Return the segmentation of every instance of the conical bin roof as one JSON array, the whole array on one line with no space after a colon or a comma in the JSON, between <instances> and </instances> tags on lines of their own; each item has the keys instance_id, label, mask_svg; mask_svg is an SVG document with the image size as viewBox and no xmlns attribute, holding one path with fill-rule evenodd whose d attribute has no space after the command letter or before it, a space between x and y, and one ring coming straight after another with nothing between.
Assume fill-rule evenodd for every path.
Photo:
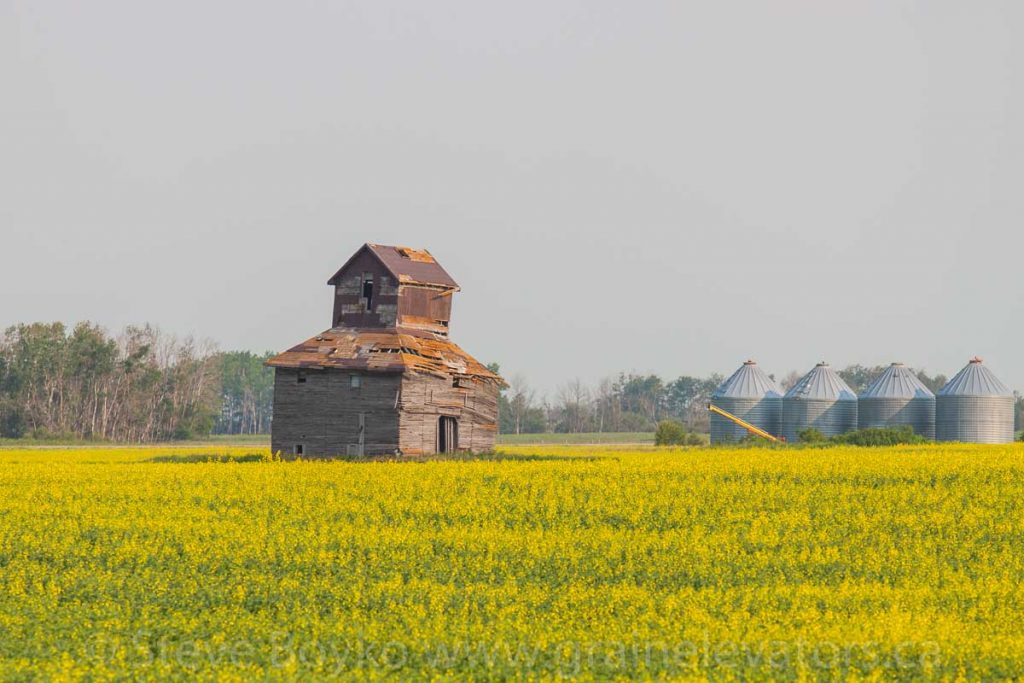
<instances>
[{"instance_id":1,"label":"conical bin roof","mask_svg":"<svg viewBox=\"0 0 1024 683\"><path fill-rule=\"evenodd\" d=\"M1014 393L996 377L988 368L984 366L981 358L975 357L939 391L938 396L1000 397L1012 397Z\"/></svg>"},{"instance_id":2,"label":"conical bin roof","mask_svg":"<svg viewBox=\"0 0 1024 683\"><path fill-rule=\"evenodd\" d=\"M774 381L752 360L748 360L717 388L711 397L716 399L723 398L782 398L782 392Z\"/></svg>"},{"instance_id":3,"label":"conical bin roof","mask_svg":"<svg viewBox=\"0 0 1024 683\"><path fill-rule=\"evenodd\" d=\"M794 400L854 401L858 400L856 394L827 363L821 362L801 379L786 393L784 398Z\"/></svg>"},{"instance_id":4,"label":"conical bin roof","mask_svg":"<svg viewBox=\"0 0 1024 683\"><path fill-rule=\"evenodd\" d=\"M910 369L901 363L894 363L881 374L859 395L863 399L930 399L936 397Z\"/></svg>"}]
</instances>

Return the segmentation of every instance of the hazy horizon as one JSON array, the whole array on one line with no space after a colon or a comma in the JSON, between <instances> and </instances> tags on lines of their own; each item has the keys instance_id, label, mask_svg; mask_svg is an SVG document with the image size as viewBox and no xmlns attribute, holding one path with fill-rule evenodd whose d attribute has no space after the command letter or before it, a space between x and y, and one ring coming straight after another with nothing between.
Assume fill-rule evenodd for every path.
<instances>
[{"instance_id":1,"label":"hazy horizon","mask_svg":"<svg viewBox=\"0 0 1024 683\"><path fill-rule=\"evenodd\" d=\"M730 372L750 356L779 378L826 360L836 366L902 363L952 377L976 354L1009 386L1024 390L1024 306L1021 301L1024 115L1024 4L1008 2L698 3L529 2L501 5L442 0L426 6L387 1L259 6L238 2L144 6L128 2L69 3L0 1L0 41L8 50L0 74L8 85L0 125L0 223L4 238L0 323L91 320L112 329L148 321L169 332L212 339L224 349L283 350L325 329L330 324L330 276L364 241L428 248L464 288L454 299L452 339L483 362L499 362L507 375L522 373L543 393L576 376L588 382L626 370L675 377Z\"/></svg>"}]
</instances>

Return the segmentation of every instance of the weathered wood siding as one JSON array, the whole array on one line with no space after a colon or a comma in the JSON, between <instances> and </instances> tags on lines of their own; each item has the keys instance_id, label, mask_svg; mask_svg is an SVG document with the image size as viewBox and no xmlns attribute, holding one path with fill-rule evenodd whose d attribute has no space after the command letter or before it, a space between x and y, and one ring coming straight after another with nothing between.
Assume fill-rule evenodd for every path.
<instances>
[{"instance_id":1,"label":"weathered wood siding","mask_svg":"<svg viewBox=\"0 0 1024 683\"><path fill-rule=\"evenodd\" d=\"M341 326L356 328L379 327L392 327L396 324L398 311L398 284L379 260L366 250L349 264L339 275L335 284L335 297L332 324L332 328ZM370 311L365 310L362 298L363 273L372 273L374 277L373 295Z\"/></svg>"},{"instance_id":2,"label":"weathered wood siding","mask_svg":"<svg viewBox=\"0 0 1024 683\"><path fill-rule=\"evenodd\" d=\"M399 442L402 453L413 456L436 453L439 419L443 414L458 419L459 449L475 452L493 450L497 433L497 410L498 388L491 383L468 379L459 380L460 386L453 386L454 380L425 375L405 374L402 381L399 422Z\"/></svg>"},{"instance_id":3,"label":"weathered wood siding","mask_svg":"<svg viewBox=\"0 0 1024 683\"><path fill-rule=\"evenodd\" d=\"M399 286L398 309L398 325L427 330L447 337L451 315L452 293L450 289L403 284Z\"/></svg>"},{"instance_id":4,"label":"weathered wood siding","mask_svg":"<svg viewBox=\"0 0 1024 683\"><path fill-rule=\"evenodd\" d=\"M367 328L403 326L428 331L447 337L452 305L452 291L449 287L398 283L383 264L368 251L364 251L333 278L335 294L331 327ZM373 274L373 295L370 308L366 308L362 294L364 274Z\"/></svg>"},{"instance_id":5,"label":"weathered wood siding","mask_svg":"<svg viewBox=\"0 0 1024 683\"><path fill-rule=\"evenodd\" d=\"M283 454L294 454L296 445L303 444L303 457L325 457L354 454L352 448L359 444L360 414L363 414L365 455L394 453L399 445L399 421L396 405L401 383L401 374L359 373L331 370L277 368L275 374L275 385L272 430L272 449ZM352 387L352 374L359 375L359 387ZM304 374L306 381L300 384L297 380L300 371Z\"/></svg>"}]
</instances>

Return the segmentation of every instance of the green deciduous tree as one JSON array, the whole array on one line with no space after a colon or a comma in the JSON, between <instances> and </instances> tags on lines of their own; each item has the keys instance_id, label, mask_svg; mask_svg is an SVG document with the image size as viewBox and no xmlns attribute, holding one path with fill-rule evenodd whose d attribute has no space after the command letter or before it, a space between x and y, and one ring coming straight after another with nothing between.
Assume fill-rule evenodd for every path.
<instances>
[{"instance_id":1,"label":"green deciduous tree","mask_svg":"<svg viewBox=\"0 0 1024 683\"><path fill-rule=\"evenodd\" d=\"M216 434L267 434L270 430L273 402L274 380L274 371L264 364L275 354L268 352L260 355L245 351L219 353L218 360L221 382L221 409L214 428Z\"/></svg>"},{"instance_id":2,"label":"green deciduous tree","mask_svg":"<svg viewBox=\"0 0 1024 683\"><path fill-rule=\"evenodd\" d=\"M141 442L208 434L219 407L219 380L212 345L169 336L150 326L126 328L117 339L91 323L80 323L69 332L62 323L21 324L7 329L0 341L0 436L17 437L25 435Z\"/></svg>"}]
</instances>

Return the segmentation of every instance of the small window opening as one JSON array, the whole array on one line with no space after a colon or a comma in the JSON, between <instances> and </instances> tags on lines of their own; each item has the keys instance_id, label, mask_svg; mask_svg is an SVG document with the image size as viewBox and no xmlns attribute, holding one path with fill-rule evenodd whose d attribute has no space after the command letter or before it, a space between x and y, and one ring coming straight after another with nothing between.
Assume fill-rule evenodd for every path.
<instances>
[{"instance_id":1,"label":"small window opening","mask_svg":"<svg viewBox=\"0 0 1024 683\"><path fill-rule=\"evenodd\" d=\"M306 373L302 371L298 371L296 378L296 382L299 384L306 383L307 379Z\"/></svg>"},{"instance_id":2,"label":"small window opening","mask_svg":"<svg viewBox=\"0 0 1024 683\"><path fill-rule=\"evenodd\" d=\"M352 374L350 378L350 386L353 388L359 388L361 385L361 376L357 374Z\"/></svg>"},{"instance_id":3,"label":"small window opening","mask_svg":"<svg viewBox=\"0 0 1024 683\"><path fill-rule=\"evenodd\" d=\"M361 294L365 310L372 311L373 305L373 275L370 273L363 273Z\"/></svg>"},{"instance_id":4,"label":"small window opening","mask_svg":"<svg viewBox=\"0 0 1024 683\"><path fill-rule=\"evenodd\" d=\"M296 444L294 448L294 454L297 455L303 455L304 453L304 445L302 444Z\"/></svg>"}]
</instances>

